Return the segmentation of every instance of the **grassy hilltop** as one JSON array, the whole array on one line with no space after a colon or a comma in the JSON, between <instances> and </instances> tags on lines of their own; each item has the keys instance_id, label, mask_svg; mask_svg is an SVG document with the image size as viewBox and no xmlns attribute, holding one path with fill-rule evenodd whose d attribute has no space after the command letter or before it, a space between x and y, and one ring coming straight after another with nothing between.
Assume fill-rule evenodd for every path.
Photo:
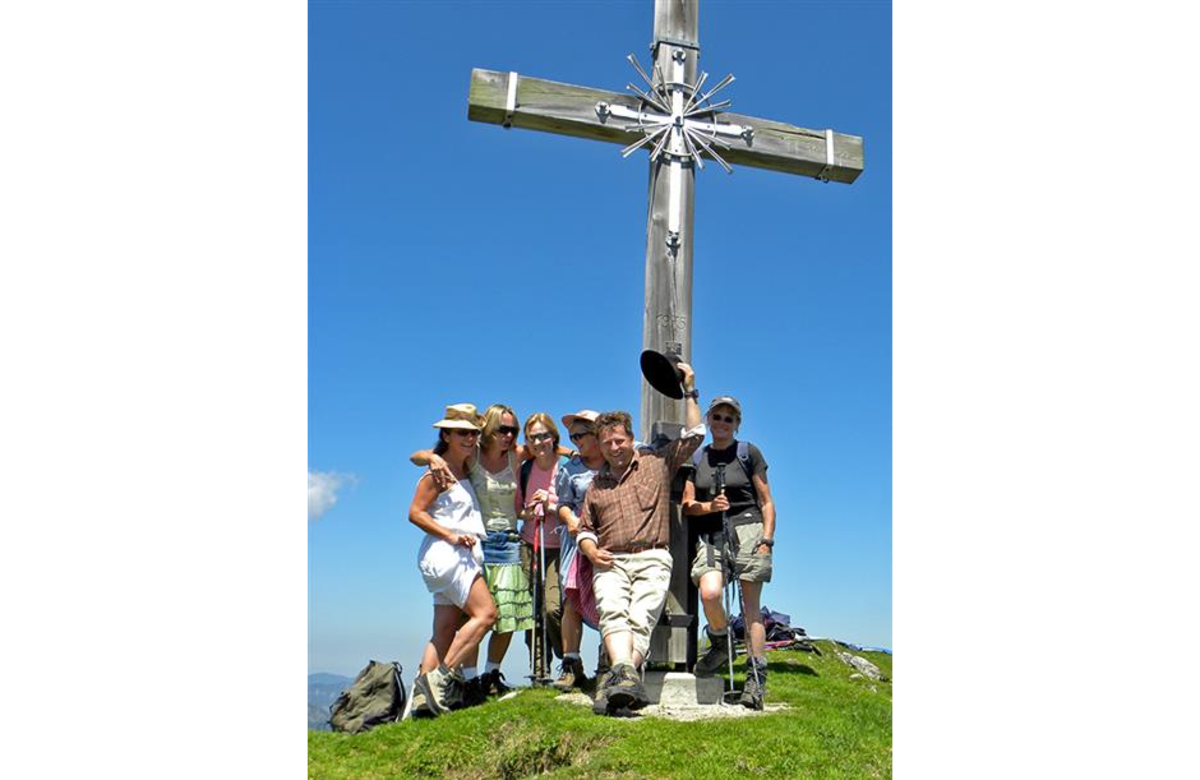
<instances>
[{"instance_id":1,"label":"grassy hilltop","mask_svg":"<svg viewBox=\"0 0 1200 780\"><path fill-rule=\"evenodd\" d=\"M558 693L548 689L526 690L511 700L496 701L431 720L419 720L381 726L361 735L308 731L309 776L315 778L460 777L471 778L516 778L545 774L557 777L775 777L868 778L891 777L892 683L850 678L856 671L836 658L836 644L819 640L820 655L789 650L771 652L768 704L785 702L788 710L750 717L682 723L658 718L618 719L594 716L587 707L553 700ZM893 657L882 653L855 653L872 661L890 679ZM744 659L737 660L737 687L741 689Z\"/></svg>"}]
</instances>

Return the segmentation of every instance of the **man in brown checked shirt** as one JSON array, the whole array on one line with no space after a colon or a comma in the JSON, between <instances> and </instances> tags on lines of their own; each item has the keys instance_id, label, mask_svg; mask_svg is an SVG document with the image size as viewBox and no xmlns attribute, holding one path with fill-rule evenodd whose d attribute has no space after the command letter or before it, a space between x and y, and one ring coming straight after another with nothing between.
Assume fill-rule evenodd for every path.
<instances>
[{"instance_id":1,"label":"man in brown checked shirt","mask_svg":"<svg viewBox=\"0 0 1200 780\"><path fill-rule=\"evenodd\" d=\"M593 480L584 499L577 538L580 550L591 560L594 570L593 585L600 614L600 628L611 669L607 677L598 681L593 711L611 716L624 708L638 710L649 703L637 672L648 652L651 630L658 619L669 587L672 559L668 550L670 537L669 521L670 485L676 470L692 456L707 432L701 421L694 370L687 363L679 363L685 395L686 428L679 439L669 442L657 450L635 451L631 415L622 411L603 413L594 424L606 463Z\"/></svg>"}]
</instances>

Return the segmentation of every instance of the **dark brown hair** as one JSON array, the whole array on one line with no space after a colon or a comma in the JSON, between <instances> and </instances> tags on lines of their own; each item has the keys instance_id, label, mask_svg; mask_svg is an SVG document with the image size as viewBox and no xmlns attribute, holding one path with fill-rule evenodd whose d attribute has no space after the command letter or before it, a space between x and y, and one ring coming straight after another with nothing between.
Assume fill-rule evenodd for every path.
<instances>
[{"instance_id":1,"label":"dark brown hair","mask_svg":"<svg viewBox=\"0 0 1200 780\"><path fill-rule=\"evenodd\" d=\"M632 423L631 415L627 412L623 411L609 411L599 415L594 425L595 432L598 438L605 429L614 427L618 425L623 425L627 435L633 436Z\"/></svg>"},{"instance_id":2,"label":"dark brown hair","mask_svg":"<svg viewBox=\"0 0 1200 780\"><path fill-rule=\"evenodd\" d=\"M449 450L449 434L447 429L439 429L439 434L438 439L433 449L433 453L440 456Z\"/></svg>"}]
</instances>

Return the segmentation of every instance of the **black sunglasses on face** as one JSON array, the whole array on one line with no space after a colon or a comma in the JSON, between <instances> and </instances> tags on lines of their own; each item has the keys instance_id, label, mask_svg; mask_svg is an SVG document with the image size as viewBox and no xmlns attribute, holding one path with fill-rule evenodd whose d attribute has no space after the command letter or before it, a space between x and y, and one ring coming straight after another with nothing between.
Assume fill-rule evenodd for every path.
<instances>
[{"instance_id":1,"label":"black sunglasses on face","mask_svg":"<svg viewBox=\"0 0 1200 780\"><path fill-rule=\"evenodd\" d=\"M711 415L713 422L729 423L731 424L737 421L735 417L716 414Z\"/></svg>"},{"instance_id":2,"label":"black sunglasses on face","mask_svg":"<svg viewBox=\"0 0 1200 780\"><path fill-rule=\"evenodd\" d=\"M553 439L553 434L547 432L529 435L528 437L530 441L537 443L548 441Z\"/></svg>"},{"instance_id":3,"label":"black sunglasses on face","mask_svg":"<svg viewBox=\"0 0 1200 780\"><path fill-rule=\"evenodd\" d=\"M466 437L471 437L480 435L478 430L458 429L453 429L453 433Z\"/></svg>"},{"instance_id":4,"label":"black sunglasses on face","mask_svg":"<svg viewBox=\"0 0 1200 780\"><path fill-rule=\"evenodd\" d=\"M519 428L512 426L501 426L497 428L498 434L503 435L515 435L519 432Z\"/></svg>"},{"instance_id":5,"label":"black sunglasses on face","mask_svg":"<svg viewBox=\"0 0 1200 780\"><path fill-rule=\"evenodd\" d=\"M570 440L575 443L579 442L585 437L591 435L595 435L591 432L579 432L570 434Z\"/></svg>"}]
</instances>

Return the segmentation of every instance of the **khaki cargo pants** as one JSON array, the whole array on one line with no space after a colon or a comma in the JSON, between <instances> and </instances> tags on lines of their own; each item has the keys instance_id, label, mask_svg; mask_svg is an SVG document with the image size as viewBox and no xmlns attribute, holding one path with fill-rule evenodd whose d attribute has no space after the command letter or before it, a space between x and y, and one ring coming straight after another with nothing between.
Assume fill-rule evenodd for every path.
<instances>
[{"instance_id":1,"label":"khaki cargo pants","mask_svg":"<svg viewBox=\"0 0 1200 780\"><path fill-rule=\"evenodd\" d=\"M619 631L632 631L634 650L644 658L648 657L651 631L657 622L669 588L672 560L669 550L652 549L636 553L614 553L614 565L608 570L595 569L593 586L600 615L600 630L602 638Z\"/></svg>"}]
</instances>

